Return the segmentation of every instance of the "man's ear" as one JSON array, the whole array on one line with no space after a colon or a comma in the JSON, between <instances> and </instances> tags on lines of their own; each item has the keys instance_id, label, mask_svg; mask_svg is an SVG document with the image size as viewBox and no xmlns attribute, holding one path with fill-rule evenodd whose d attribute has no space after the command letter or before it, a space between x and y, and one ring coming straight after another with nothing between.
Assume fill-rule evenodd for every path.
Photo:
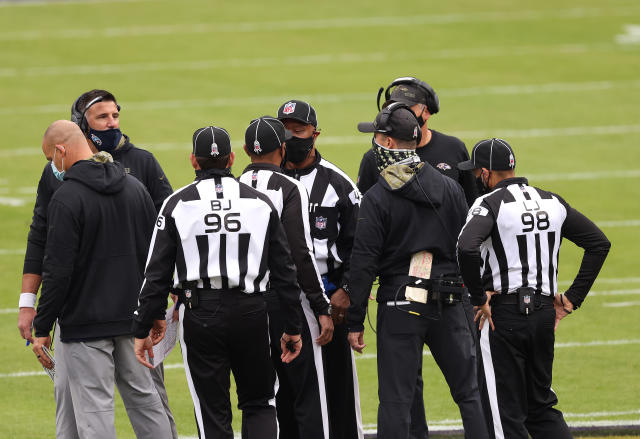
<instances>
[{"instance_id":1,"label":"man's ear","mask_svg":"<svg viewBox=\"0 0 640 439\"><path fill-rule=\"evenodd\" d=\"M196 158L192 152L190 155L190 159L192 166L195 170L200 170L200 167L196 159Z\"/></svg>"},{"instance_id":2,"label":"man's ear","mask_svg":"<svg viewBox=\"0 0 640 439\"><path fill-rule=\"evenodd\" d=\"M227 164L226 168L231 168L234 162L235 158L235 153L232 151L230 154L228 163Z\"/></svg>"},{"instance_id":3,"label":"man's ear","mask_svg":"<svg viewBox=\"0 0 640 439\"><path fill-rule=\"evenodd\" d=\"M245 145L244 143L243 148L246 154L250 157L251 157L251 155L248 150L247 147L246 143Z\"/></svg>"}]
</instances>

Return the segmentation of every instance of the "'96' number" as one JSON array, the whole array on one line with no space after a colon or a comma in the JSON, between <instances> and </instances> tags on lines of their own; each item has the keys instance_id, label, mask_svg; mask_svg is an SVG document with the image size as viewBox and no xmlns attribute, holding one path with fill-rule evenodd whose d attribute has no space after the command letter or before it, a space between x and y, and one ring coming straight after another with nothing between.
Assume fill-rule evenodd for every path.
<instances>
[{"instance_id":1,"label":"'96' number","mask_svg":"<svg viewBox=\"0 0 640 439\"><path fill-rule=\"evenodd\" d=\"M236 232L240 230L241 226L240 220L235 218L240 217L240 213L235 213L231 212L226 214L222 217L216 213L211 213L204 216L204 223L212 228L205 229L205 233L216 233L220 231L224 227L225 230L229 232Z\"/></svg>"}]
</instances>

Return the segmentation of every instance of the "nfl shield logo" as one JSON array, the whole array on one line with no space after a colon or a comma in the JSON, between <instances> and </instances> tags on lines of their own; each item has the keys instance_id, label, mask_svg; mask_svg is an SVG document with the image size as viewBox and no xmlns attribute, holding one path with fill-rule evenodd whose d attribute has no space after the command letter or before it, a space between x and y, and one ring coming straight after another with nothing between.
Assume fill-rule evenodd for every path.
<instances>
[{"instance_id":1,"label":"nfl shield logo","mask_svg":"<svg viewBox=\"0 0 640 439\"><path fill-rule=\"evenodd\" d=\"M326 229L327 223L327 219L326 217L318 216L320 217L316 217L316 220L315 225L317 229L322 230Z\"/></svg>"},{"instance_id":2,"label":"nfl shield logo","mask_svg":"<svg viewBox=\"0 0 640 439\"><path fill-rule=\"evenodd\" d=\"M261 153L262 151L260 143L258 140L255 140L254 143L254 152L257 153Z\"/></svg>"},{"instance_id":3,"label":"nfl shield logo","mask_svg":"<svg viewBox=\"0 0 640 439\"><path fill-rule=\"evenodd\" d=\"M296 103L292 102L290 102L285 104L283 111L284 114L292 114L295 110Z\"/></svg>"},{"instance_id":4,"label":"nfl shield logo","mask_svg":"<svg viewBox=\"0 0 640 439\"><path fill-rule=\"evenodd\" d=\"M219 152L217 144L214 141L211 146L211 151L210 155L215 157L219 155Z\"/></svg>"},{"instance_id":5,"label":"nfl shield logo","mask_svg":"<svg viewBox=\"0 0 640 439\"><path fill-rule=\"evenodd\" d=\"M524 304L528 304L527 305L531 303L530 295L525 295L523 298Z\"/></svg>"},{"instance_id":6,"label":"nfl shield logo","mask_svg":"<svg viewBox=\"0 0 640 439\"><path fill-rule=\"evenodd\" d=\"M216 193L222 193L223 191L223 187L221 183L219 183L215 185L215 189Z\"/></svg>"}]
</instances>

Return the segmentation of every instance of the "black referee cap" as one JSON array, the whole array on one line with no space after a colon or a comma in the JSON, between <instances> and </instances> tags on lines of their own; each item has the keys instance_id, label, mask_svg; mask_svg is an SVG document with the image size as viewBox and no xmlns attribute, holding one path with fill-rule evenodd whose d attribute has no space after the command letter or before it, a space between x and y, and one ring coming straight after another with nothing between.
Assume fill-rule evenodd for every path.
<instances>
[{"instance_id":1,"label":"black referee cap","mask_svg":"<svg viewBox=\"0 0 640 439\"><path fill-rule=\"evenodd\" d=\"M200 128L194 132L192 140L193 142L193 154L195 157L208 158L214 158L223 157L231 153L231 143L229 133L223 128L212 126L206 126L208 127Z\"/></svg>"},{"instance_id":2,"label":"black referee cap","mask_svg":"<svg viewBox=\"0 0 640 439\"><path fill-rule=\"evenodd\" d=\"M295 120L305 124L310 124L317 128L318 123L315 109L308 103L300 100L290 100L283 104L278 110L277 116L280 121L287 119Z\"/></svg>"},{"instance_id":3,"label":"black referee cap","mask_svg":"<svg viewBox=\"0 0 640 439\"><path fill-rule=\"evenodd\" d=\"M496 138L481 140L473 148L470 160L458 163L457 168L464 171L481 168L500 171L505 170L513 170L515 167L515 157L511 146L504 140Z\"/></svg>"},{"instance_id":4,"label":"black referee cap","mask_svg":"<svg viewBox=\"0 0 640 439\"><path fill-rule=\"evenodd\" d=\"M245 144L248 151L256 155L262 155L279 149L285 141L291 138L291 133L286 129L281 121L271 116L265 116L252 120L245 132Z\"/></svg>"}]
</instances>

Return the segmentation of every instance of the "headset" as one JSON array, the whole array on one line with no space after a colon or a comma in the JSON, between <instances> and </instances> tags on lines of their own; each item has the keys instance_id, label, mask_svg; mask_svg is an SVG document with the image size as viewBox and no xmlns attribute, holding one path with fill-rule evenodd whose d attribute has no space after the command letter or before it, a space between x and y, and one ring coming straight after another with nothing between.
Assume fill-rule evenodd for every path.
<instances>
[{"instance_id":1,"label":"headset","mask_svg":"<svg viewBox=\"0 0 640 439\"><path fill-rule=\"evenodd\" d=\"M391 115L396 111L403 108L409 111L411 115L415 118L416 123L418 124L417 136L416 141L419 146L421 139L421 131L419 122L413 111L407 104L399 102L394 102L381 110L381 116L378 124L375 131L387 134L392 132L392 128L390 122Z\"/></svg>"},{"instance_id":2,"label":"headset","mask_svg":"<svg viewBox=\"0 0 640 439\"><path fill-rule=\"evenodd\" d=\"M381 87L378 92L377 99L377 105L379 110L381 109L380 98L384 91L385 101L389 101L393 87L404 84L413 85L425 92L426 98L426 104L428 111L432 114L438 113L440 108L439 99L435 91L429 84L414 77L401 77L396 79L385 89Z\"/></svg>"},{"instance_id":3,"label":"headset","mask_svg":"<svg viewBox=\"0 0 640 439\"><path fill-rule=\"evenodd\" d=\"M71 121L75 123L80 127L81 131L85 134L89 134L90 128L88 122L85 117L85 115L89 108L93 105L104 100L105 96L99 96L95 98L88 103L82 111L77 107L79 100L86 94L83 94L75 100L72 106L71 111ZM121 108L114 99L118 112Z\"/></svg>"}]
</instances>

